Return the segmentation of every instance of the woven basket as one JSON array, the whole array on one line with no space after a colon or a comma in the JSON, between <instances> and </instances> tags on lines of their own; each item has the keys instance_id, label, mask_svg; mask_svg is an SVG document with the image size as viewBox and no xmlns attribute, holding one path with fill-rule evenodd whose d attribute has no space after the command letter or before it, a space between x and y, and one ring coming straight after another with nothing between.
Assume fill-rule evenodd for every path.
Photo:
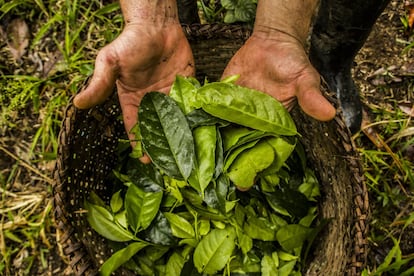
<instances>
[{"instance_id":1,"label":"woven basket","mask_svg":"<svg viewBox=\"0 0 414 276\"><path fill-rule=\"evenodd\" d=\"M78 110L70 102L67 108L60 135L57 165L55 170L54 201L55 218L59 235L58 241L64 255L68 259L73 270L78 275L95 275L103 262L113 253L103 238L89 227L83 208L84 200L92 190L102 197L107 199L112 192L107 176L115 165L116 155L115 151L119 137L125 135L124 126L119 122L120 110L116 93L104 103L89 110ZM365 264L367 251L366 226L369 211L367 191L361 175L361 169L359 157L356 152L349 133L343 121L339 115L333 120L327 123L318 122L305 115L298 108L292 111L293 117L302 136L301 140L307 152L309 164L315 171L320 182L322 195L320 202L320 217L331 219L315 243L312 256L306 265L305 275L359 275ZM249 36L250 31L240 26L206 25L192 25L183 27L193 49L197 71L197 77L202 81L206 76L211 80L218 80L228 61ZM326 97L336 106L336 101L332 95L326 93ZM123 271L118 273L126 275L129 271Z\"/></svg>"}]
</instances>

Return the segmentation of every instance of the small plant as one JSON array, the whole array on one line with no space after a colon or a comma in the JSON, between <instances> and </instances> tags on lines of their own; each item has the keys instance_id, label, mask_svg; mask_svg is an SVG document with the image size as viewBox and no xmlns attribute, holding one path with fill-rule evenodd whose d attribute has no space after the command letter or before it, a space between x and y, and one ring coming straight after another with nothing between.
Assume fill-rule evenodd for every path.
<instances>
[{"instance_id":1,"label":"small plant","mask_svg":"<svg viewBox=\"0 0 414 276\"><path fill-rule=\"evenodd\" d=\"M217 23L217 22L229 24L234 23L244 23L253 24L255 17L257 2L257 0L223 0L219 1L211 0L201 0L197 2L203 18L207 23Z\"/></svg>"},{"instance_id":2,"label":"small plant","mask_svg":"<svg viewBox=\"0 0 414 276\"><path fill-rule=\"evenodd\" d=\"M222 5L226 11L224 18L224 23L231 23L240 22L253 23L254 21L256 12L257 0L221 0Z\"/></svg>"},{"instance_id":3,"label":"small plant","mask_svg":"<svg viewBox=\"0 0 414 276\"><path fill-rule=\"evenodd\" d=\"M403 111L399 105L395 104L394 106L373 106L371 111L374 123L363 128L361 135L357 137L357 142L362 145L360 149L366 180L370 194L373 218L370 224L370 241L374 248L378 246L388 248L388 243L392 240L392 245L383 258L378 256L369 258L370 266L362 272L364 276L397 275L413 275L412 264L414 260L414 255L403 255L401 240L407 235L408 240L412 239L410 234L414 219L414 213L407 213L406 210L412 210L412 206L414 186L414 165L405 155L406 150L414 141L413 137L411 116ZM368 141L362 142L367 137Z\"/></svg>"},{"instance_id":4,"label":"small plant","mask_svg":"<svg viewBox=\"0 0 414 276\"><path fill-rule=\"evenodd\" d=\"M409 276L414 274L414 266L411 265L414 260L414 255L403 256L400 246L401 238L400 236L397 240L394 236L389 236L393 243L393 246L386 256L381 264L377 268L372 271L370 269L366 269L362 272L361 276L373 276L390 275ZM410 217L407 219L404 229L410 224L412 224L414 220L414 213L412 213Z\"/></svg>"}]
</instances>

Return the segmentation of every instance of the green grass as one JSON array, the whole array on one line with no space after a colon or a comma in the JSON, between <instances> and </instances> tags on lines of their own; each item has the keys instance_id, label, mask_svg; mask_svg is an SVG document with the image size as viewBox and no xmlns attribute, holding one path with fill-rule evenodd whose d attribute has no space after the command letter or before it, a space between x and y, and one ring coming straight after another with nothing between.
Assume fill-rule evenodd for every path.
<instances>
[{"instance_id":1,"label":"green grass","mask_svg":"<svg viewBox=\"0 0 414 276\"><path fill-rule=\"evenodd\" d=\"M386 246L389 250L380 263L375 262L372 257L369 261L371 266L364 271L363 275L412 275L414 258L412 254L404 255L402 251L400 241L405 234L412 238L414 215L414 165L406 156L406 149L414 143L414 139L412 131L412 117L402 111L397 103L393 105L371 106L370 112L374 123L365 127L356 137L360 152L367 186L369 191L372 210L372 218L370 225L369 241L372 247Z\"/></svg>"},{"instance_id":2,"label":"green grass","mask_svg":"<svg viewBox=\"0 0 414 276\"><path fill-rule=\"evenodd\" d=\"M57 143L56 138L60 125L62 107L66 106L69 97L79 90L83 82L93 71L94 56L98 50L118 35L122 25L122 19L119 13L119 4L113 3L104 5L99 1L68 1L58 0L45 2L39 1L11 1L0 6L0 11L4 12L3 17L23 16L24 11L30 10L29 15L25 14L23 18L37 24L31 31L32 37L28 50L28 55L40 52L44 55L56 56L56 62L47 65L51 68L47 70L37 67L32 60L28 60L26 65L17 68L13 61L7 60L15 72L8 72L1 74L0 84L3 88L0 98L0 129L2 133L16 127L16 119L22 115L38 117L37 132L31 148L38 158L54 158L56 154ZM46 63L48 57L44 57L46 61L40 61Z\"/></svg>"},{"instance_id":3,"label":"green grass","mask_svg":"<svg viewBox=\"0 0 414 276\"><path fill-rule=\"evenodd\" d=\"M0 170L0 186L2 197L0 203L0 275L31 275L47 271L50 260L49 255L56 254L51 238L54 234L52 208L51 179L38 166L46 166L56 158L58 143L57 139L64 110L70 97L79 90L87 77L92 74L94 58L98 50L111 41L119 34L123 23L118 3L110 1L62 0L43 1L39 0L14 0L5 2L0 0L0 19L4 25L16 17L24 19L29 28L30 42L26 52L20 60L14 60L8 51L6 41L0 41L0 88L0 137L12 137L5 140L4 145L0 143L0 155L12 161L8 168ZM17 148L20 153L15 155L5 147L11 144L13 149ZM30 180L22 175L30 174Z\"/></svg>"}]
</instances>

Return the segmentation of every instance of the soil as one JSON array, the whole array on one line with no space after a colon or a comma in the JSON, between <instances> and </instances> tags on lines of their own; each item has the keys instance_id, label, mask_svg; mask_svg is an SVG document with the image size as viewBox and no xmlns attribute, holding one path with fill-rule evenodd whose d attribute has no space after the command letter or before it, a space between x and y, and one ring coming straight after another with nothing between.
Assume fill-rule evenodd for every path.
<instances>
[{"instance_id":1,"label":"soil","mask_svg":"<svg viewBox=\"0 0 414 276\"><path fill-rule=\"evenodd\" d=\"M414 60L411 53L403 53L405 45L402 41L407 41L409 35L402 25L400 18L405 15L404 5L403 1L392 1L391 3L378 20L368 40L355 59L354 78L360 89L366 115L365 123L369 123L374 117L371 111L373 107L383 106L389 108L395 108L395 103L412 107L414 102L413 78L414 74ZM44 193L44 203L37 208L44 208L52 197L50 184L36 173L21 165L24 163L31 164L31 159L24 155L34 134L32 126L38 123L36 118L32 118L29 112L21 115L17 123L23 126L11 131L5 131L0 138L0 146L22 159L18 166L14 166L16 159L0 149L0 172L9 176L14 169L14 178L7 190L13 192ZM35 259L30 275L71 275L70 269L63 258L57 243L56 231L51 217L45 228L47 242L39 237L38 241L41 246L47 249L47 266L43 265L39 258ZM388 241L381 244L370 244L369 262L370 266L374 267L380 264L393 244ZM414 254L414 231L406 231L402 237L401 246L404 255ZM401 208L396 208L387 211L389 216L408 214L414 212L413 207L409 202L401 201ZM51 177L54 165L52 160L51 162L35 163L36 169L40 172ZM359 142L359 146L373 148L372 142L361 133ZM23 275L24 266L14 266L9 275ZM31 252L25 252L22 256L40 252L36 248ZM407 153L407 158L411 158L412 154ZM373 209L381 207L372 205Z\"/></svg>"},{"instance_id":2,"label":"soil","mask_svg":"<svg viewBox=\"0 0 414 276\"><path fill-rule=\"evenodd\" d=\"M354 79L361 91L361 96L364 107L365 117L363 123L363 127L374 122L375 115L373 110L380 108L387 110L394 110L405 106L413 110L414 96L413 80L414 74L414 66L413 51L405 52L406 42L413 32L403 28L401 20L406 14L403 1L392 1L378 20L364 46L355 58ZM375 220L382 220L390 222L396 221L398 217L409 216L414 210L410 197L402 199L398 207L383 208L371 193L371 209L374 216L371 223L376 225L371 227L375 234L384 235L384 232L378 231L379 224ZM387 227L387 231L397 237L401 234L400 248L404 256L412 255L414 251L414 227L412 223L403 233L401 228L392 223L381 225ZM368 266L374 268L381 264L389 251L394 245L390 238L380 243L371 242L368 258ZM366 129L357 139L358 146L367 149L376 149L377 147L368 137L368 130L378 131L375 127ZM408 160L413 161L412 144L404 152L404 157ZM392 185L401 185L397 179Z\"/></svg>"}]
</instances>

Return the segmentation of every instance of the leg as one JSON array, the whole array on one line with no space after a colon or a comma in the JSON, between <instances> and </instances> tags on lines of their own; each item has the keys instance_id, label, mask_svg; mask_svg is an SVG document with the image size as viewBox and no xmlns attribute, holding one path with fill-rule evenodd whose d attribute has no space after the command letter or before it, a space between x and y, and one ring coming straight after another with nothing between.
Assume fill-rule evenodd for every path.
<instances>
[{"instance_id":1,"label":"leg","mask_svg":"<svg viewBox=\"0 0 414 276\"><path fill-rule=\"evenodd\" d=\"M180 22L183 24L188 24L199 23L199 19L197 5L197 1L195 0L177 0L177 4L179 15Z\"/></svg>"},{"instance_id":2,"label":"leg","mask_svg":"<svg viewBox=\"0 0 414 276\"><path fill-rule=\"evenodd\" d=\"M321 0L319 11L314 26L313 32L311 38L310 59L315 67L327 82L330 89L336 92L342 108L347 126L354 132L359 130L362 118L362 108L359 96L359 92L352 79L351 71L354 58L365 42L370 33L372 27L378 17L391 0Z\"/></svg>"}]
</instances>

